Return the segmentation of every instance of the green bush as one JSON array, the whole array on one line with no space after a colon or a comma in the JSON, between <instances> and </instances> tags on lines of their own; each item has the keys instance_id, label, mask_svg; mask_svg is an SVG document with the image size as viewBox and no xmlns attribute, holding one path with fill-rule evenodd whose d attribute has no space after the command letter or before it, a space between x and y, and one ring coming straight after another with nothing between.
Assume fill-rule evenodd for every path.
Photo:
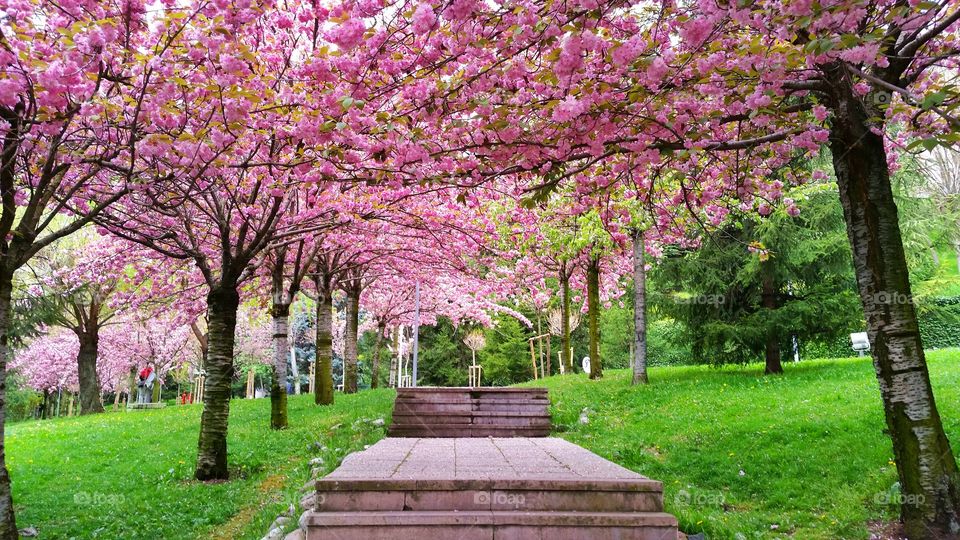
<instances>
[{"instance_id":1,"label":"green bush","mask_svg":"<svg viewBox=\"0 0 960 540\"><path fill-rule=\"evenodd\" d=\"M20 421L33 418L37 408L42 403L42 395L35 391L22 385L20 381L15 377L11 376L8 380L9 386L6 393L6 419L10 422Z\"/></svg>"},{"instance_id":2,"label":"green bush","mask_svg":"<svg viewBox=\"0 0 960 540\"><path fill-rule=\"evenodd\" d=\"M649 323L647 330L647 349L648 365L657 366L682 365L691 363L692 356L689 345L682 339L683 330L677 322L670 319L659 319Z\"/></svg>"},{"instance_id":3,"label":"green bush","mask_svg":"<svg viewBox=\"0 0 960 540\"><path fill-rule=\"evenodd\" d=\"M929 349L935 349L955 347L960 347L960 296L951 296L947 297L936 297L920 305L918 317L924 348Z\"/></svg>"}]
</instances>

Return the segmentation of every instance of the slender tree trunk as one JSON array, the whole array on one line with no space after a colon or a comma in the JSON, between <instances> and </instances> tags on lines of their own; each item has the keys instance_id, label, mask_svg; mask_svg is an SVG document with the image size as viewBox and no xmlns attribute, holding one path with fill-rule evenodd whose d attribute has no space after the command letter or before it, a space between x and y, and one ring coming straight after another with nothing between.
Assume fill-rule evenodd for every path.
<instances>
[{"instance_id":1,"label":"slender tree trunk","mask_svg":"<svg viewBox=\"0 0 960 540\"><path fill-rule=\"evenodd\" d=\"M549 331L549 324L548 326L548 331L546 335L545 341L546 351L546 365L545 367L546 371L545 376L552 376L552 354L551 345L552 335Z\"/></svg>"},{"instance_id":2,"label":"slender tree trunk","mask_svg":"<svg viewBox=\"0 0 960 540\"><path fill-rule=\"evenodd\" d=\"M589 335L590 365L590 379L598 379L602 377L602 368L600 346L599 312L600 308L599 290L600 260L599 256L591 256L587 271L588 301Z\"/></svg>"},{"instance_id":3,"label":"slender tree trunk","mask_svg":"<svg viewBox=\"0 0 960 540\"><path fill-rule=\"evenodd\" d=\"M762 292L761 296L763 308L770 314L767 318L769 322L773 319L772 314L778 307L777 295L778 291L774 273L773 262L769 259L760 263L762 275ZM767 333L765 348L765 374L783 374L783 369L781 362L780 337L776 328L772 324Z\"/></svg>"},{"instance_id":4,"label":"slender tree trunk","mask_svg":"<svg viewBox=\"0 0 960 540\"><path fill-rule=\"evenodd\" d=\"M5 268L0 268L0 537L4 540L19 540L19 535L15 520L10 477L6 465L4 436L6 408L6 380L7 372L6 367L10 357L9 338L11 319L11 310L13 271Z\"/></svg>"},{"instance_id":5,"label":"slender tree trunk","mask_svg":"<svg viewBox=\"0 0 960 540\"><path fill-rule=\"evenodd\" d=\"M865 109L863 99L854 96L849 80L841 66L829 73L836 94L830 136L830 145L862 303L866 317L874 364L880 388L888 431L891 435L902 495L901 512L906 534L910 539L946 538L960 529L960 476L952 449L943 429L931 386L920 335L889 173L883 139L870 129L875 126L870 117L883 117L883 113Z\"/></svg>"},{"instance_id":6,"label":"slender tree trunk","mask_svg":"<svg viewBox=\"0 0 960 540\"><path fill-rule=\"evenodd\" d=\"M391 354L389 379L391 387L396 387L398 382L398 374L400 351L399 347L400 333L400 327L396 327L393 332L393 354Z\"/></svg>"},{"instance_id":7,"label":"slender tree trunk","mask_svg":"<svg viewBox=\"0 0 960 540\"><path fill-rule=\"evenodd\" d=\"M385 325L381 323L377 325L371 365L371 388L375 389L379 387L381 352L383 339L383 335L385 331Z\"/></svg>"},{"instance_id":8,"label":"slender tree trunk","mask_svg":"<svg viewBox=\"0 0 960 540\"><path fill-rule=\"evenodd\" d=\"M87 331L80 329L74 329L79 341L77 360L81 414L103 413L104 409L100 396L100 383L97 371L98 343L99 339L99 327L91 322Z\"/></svg>"},{"instance_id":9,"label":"slender tree trunk","mask_svg":"<svg viewBox=\"0 0 960 540\"><path fill-rule=\"evenodd\" d=\"M316 311L316 350L315 363L315 403L319 405L326 405L333 404L334 398L332 364L332 295L318 287L318 293Z\"/></svg>"},{"instance_id":10,"label":"slender tree trunk","mask_svg":"<svg viewBox=\"0 0 960 540\"><path fill-rule=\"evenodd\" d=\"M131 366L130 371L128 377L128 392L127 401L128 405L136 402L137 389L137 366Z\"/></svg>"},{"instance_id":11,"label":"slender tree trunk","mask_svg":"<svg viewBox=\"0 0 960 540\"><path fill-rule=\"evenodd\" d=\"M958 272L960 272L960 243L955 243L954 246L955 256Z\"/></svg>"},{"instance_id":12,"label":"slender tree trunk","mask_svg":"<svg viewBox=\"0 0 960 540\"><path fill-rule=\"evenodd\" d=\"M288 323L290 308L290 304L274 301L271 311L273 326L273 338L274 351L273 374L271 388L271 428L276 430L285 429L288 425L287 402L287 390L286 386L288 354ZM281 296L284 291L280 291Z\"/></svg>"},{"instance_id":13,"label":"slender tree trunk","mask_svg":"<svg viewBox=\"0 0 960 540\"><path fill-rule=\"evenodd\" d=\"M648 384L647 363L646 316L646 302L645 293L646 289L645 258L645 246L644 231L637 227L633 232L633 261L634 295L634 320L633 371L632 384Z\"/></svg>"},{"instance_id":14,"label":"slender tree trunk","mask_svg":"<svg viewBox=\"0 0 960 540\"><path fill-rule=\"evenodd\" d=\"M561 325L562 330L561 333L561 357L564 368L565 374L573 374L573 362L571 350L570 307L570 277L563 268L560 273L560 280L562 292L561 305L561 316L562 320Z\"/></svg>"},{"instance_id":15,"label":"slender tree trunk","mask_svg":"<svg viewBox=\"0 0 960 540\"><path fill-rule=\"evenodd\" d=\"M195 475L197 479L202 481L227 479L229 475L227 459L227 435L231 388L234 372L233 358L237 310L239 305L239 294L234 286L221 286L211 290L207 297L208 323L208 354L205 367L206 377L196 470Z\"/></svg>"},{"instance_id":16,"label":"slender tree trunk","mask_svg":"<svg viewBox=\"0 0 960 540\"><path fill-rule=\"evenodd\" d=\"M360 286L352 285L347 289L346 312L346 322L343 367L343 392L347 394L357 392L358 386L358 353L357 348L359 317L359 306Z\"/></svg>"}]
</instances>

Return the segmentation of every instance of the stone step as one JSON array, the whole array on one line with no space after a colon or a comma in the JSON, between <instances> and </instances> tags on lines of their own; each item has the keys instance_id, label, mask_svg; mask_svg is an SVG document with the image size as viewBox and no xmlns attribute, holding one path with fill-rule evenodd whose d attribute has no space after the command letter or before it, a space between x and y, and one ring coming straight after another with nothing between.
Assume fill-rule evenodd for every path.
<instances>
[{"instance_id":1,"label":"stone step","mask_svg":"<svg viewBox=\"0 0 960 540\"><path fill-rule=\"evenodd\" d=\"M537 426L551 428L551 418L547 416L483 416L457 415L394 415L392 426L396 427L415 426L436 426L459 425L513 427Z\"/></svg>"},{"instance_id":2,"label":"stone step","mask_svg":"<svg viewBox=\"0 0 960 540\"><path fill-rule=\"evenodd\" d=\"M418 411L414 412L408 411L398 411L394 410L393 417L395 422L401 420L430 420L442 418L454 418L479 419L484 418L497 420L522 419L538 418L545 419L550 419L550 414L543 412L490 411Z\"/></svg>"},{"instance_id":3,"label":"stone step","mask_svg":"<svg viewBox=\"0 0 960 540\"><path fill-rule=\"evenodd\" d=\"M508 511L645 512L659 512L663 510L661 482L645 479L603 480L578 478L562 479L439 479L407 480L400 479L340 480L327 478L316 481L316 498L312 501L314 510L326 512L349 511Z\"/></svg>"},{"instance_id":4,"label":"stone step","mask_svg":"<svg viewBox=\"0 0 960 540\"><path fill-rule=\"evenodd\" d=\"M411 404L400 402L395 404L394 413L404 413L421 414L425 412L443 412L458 413L487 412L491 413L502 412L507 412L531 414L548 414L549 408L548 404L533 404L528 402L517 404L485 403L486 402L456 404L452 403L432 404Z\"/></svg>"},{"instance_id":5,"label":"stone step","mask_svg":"<svg viewBox=\"0 0 960 540\"><path fill-rule=\"evenodd\" d=\"M536 394L545 395L548 393L548 389L544 387L460 387L406 387L397 389L398 395L418 395L467 394L487 394L510 395Z\"/></svg>"},{"instance_id":6,"label":"stone step","mask_svg":"<svg viewBox=\"0 0 960 540\"><path fill-rule=\"evenodd\" d=\"M416 389L402 388L397 390L397 401L440 402L459 402L476 400L491 401L523 401L527 400L548 401L547 389L524 389L500 388L483 390L442 388L432 389Z\"/></svg>"},{"instance_id":7,"label":"stone step","mask_svg":"<svg viewBox=\"0 0 960 540\"><path fill-rule=\"evenodd\" d=\"M437 417L452 417L461 416L507 418L514 417L522 418L531 417L549 417L550 415L543 411L534 412L518 411L481 411L418 411L414 412L406 411L399 411L400 416L416 416L426 414ZM397 416L398 411L394 410L394 416Z\"/></svg>"},{"instance_id":8,"label":"stone step","mask_svg":"<svg viewBox=\"0 0 960 540\"><path fill-rule=\"evenodd\" d=\"M388 429L388 436L403 438L420 438L424 437L445 438L508 437L547 437L550 433L550 426L531 426L527 427L507 426L489 426L473 424L445 424L443 425L391 425Z\"/></svg>"},{"instance_id":9,"label":"stone step","mask_svg":"<svg viewBox=\"0 0 960 540\"><path fill-rule=\"evenodd\" d=\"M394 408L393 421L388 430L389 436L402 437L513 437L522 436L541 437L549 434L550 427L549 402L546 388L402 388L398 390Z\"/></svg>"},{"instance_id":10,"label":"stone step","mask_svg":"<svg viewBox=\"0 0 960 540\"><path fill-rule=\"evenodd\" d=\"M488 540L503 538L514 540L560 540L603 539L632 540L676 540L677 522L673 515L657 512L631 513L585 512L464 511L460 512L402 511L398 512L322 512L310 511L301 516L300 524L306 531L306 540L318 540L332 538L343 540L421 540L429 539Z\"/></svg>"},{"instance_id":11,"label":"stone step","mask_svg":"<svg viewBox=\"0 0 960 540\"><path fill-rule=\"evenodd\" d=\"M498 393L478 394L472 394L468 393L458 394L445 393L441 394L433 394L421 393L419 394L400 394L395 398L399 401L426 403L448 403L479 402L486 401L502 403L548 402L550 398L545 394L502 394Z\"/></svg>"}]
</instances>

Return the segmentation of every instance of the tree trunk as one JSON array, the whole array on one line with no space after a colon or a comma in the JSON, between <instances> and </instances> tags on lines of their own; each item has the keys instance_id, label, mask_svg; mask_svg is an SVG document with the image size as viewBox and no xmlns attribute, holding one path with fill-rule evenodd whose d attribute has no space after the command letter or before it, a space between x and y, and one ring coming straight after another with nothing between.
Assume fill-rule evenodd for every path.
<instances>
[{"instance_id":1,"label":"tree trunk","mask_svg":"<svg viewBox=\"0 0 960 540\"><path fill-rule=\"evenodd\" d=\"M359 306L360 286L352 285L347 289L346 312L346 322L343 367L343 392L347 394L356 393L358 388L358 353L357 349L359 314Z\"/></svg>"},{"instance_id":2,"label":"tree trunk","mask_svg":"<svg viewBox=\"0 0 960 540\"><path fill-rule=\"evenodd\" d=\"M602 366L600 352L600 343L599 315L600 305L599 292L600 258L596 256L591 256L587 271L588 301L589 336L590 366L590 379L598 379L602 377Z\"/></svg>"},{"instance_id":3,"label":"tree trunk","mask_svg":"<svg viewBox=\"0 0 960 540\"><path fill-rule=\"evenodd\" d=\"M632 384L648 384L647 363L646 321L645 274L645 246L644 231L638 228L633 231L633 261L634 295L634 321L633 368Z\"/></svg>"},{"instance_id":4,"label":"tree trunk","mask_svg":"<svg viewBox=\"0 0 960 540\"><path fill-rule=\"evenodd\" d=\"M127 401L128 405L136 402L137 389L137 366L131 366L128 377L128 390Z\"/></svg>"},{"instance_id":5,"label":"tree trunk","mask_svg":"<svg viewBox=\"0 0 960 540\"><path fill-rule=\"evenodd\" d=\"M954 246L955 256L958 272L960 272L960 243L955 243Z\"/></svg>"},{"instance_id":6,"label":"tree trunk","mask_svg":"<svg viewBox=\"0 0 960 540\"><path fill-rule=\"evenodd\" d=\"M777 295L778 289L775 278L772 260L760 261L762 277L762 307L771 314L767 318L769 325L772 318L772 314L778 307ZM765 348L765 374L783 374L781 359L780 341L778 333L775 327L771 326L767 332Z\"/></svg>"},{"instance_id":7,"label":"tree trunk","mask_svg":"<svg viewBox=\"0 0 960 540\"><path fill-rule=\"evenodd\" d=\"M333 404L334 400L332 364L332 295L318 287L318 293L316 311L316 324L315 389L315 403L319 405L326 405Z\"/></svg>"},{"instance_id":8,"label":"tree trunk","mask_svg":"<svg viewBox=\"0 0 960 540\"><path fill-rule=\"evenodd\" d=\"M232 380L234 375L234 366L233 359L237 309L239 305L239 294L234 286L221 286L211 290L207 297L208 323L208 354L205 367L206 377L195 478L202 481L227 479L229 475L227 465L227 433Z\"/></svg>"},{"instance_id":9,"label":"tree trunk","mask_svg":"<svg viewBox=\"0 0 960 540\"><path fill-rule=\"evenodd\" d=\"M371 365L371 388L375 389L379 387L381 352L383 337L385 330L385 325L381 323L377 325Z\"/></svg>"},{"instance_id":10,"label":"tree trunk","mask_svg":"<svg viewBox=\"0 0 960 540\"><path fill-rule=\"evenodd\" d=\"M11 309L13 270L0 269L0 539L7 540L17 540L19 535L15 520L11 484L8 470L6 466L4 434L5 429L6 401L6 380L7 372L6 367L10 357L9 338L11 319Z\"/></svg>"},{"instance_id":11,"label":"tree trunk","mask_svg":"<svg viewBox=\"0 0 960 540\"><path fill-rule=\"evenodd\" d=\"M560 273L560 279L562 292L561 305L561 315L562 319L561 324L562 331L561 332L561 357L564 368L565 374L573 374L573 362L571 350L570 307L570 286L569 281L570 277L563 268Z\"/></svg>"},{"instance_id":12,"label":"tree trunk","mask_svg":"<svg viewBox=\"0 0 960 540\"><path fill-rule=\"evenodd\" d=\"M43 398L40 407L39 412L38 419L42 420L47 418L49 413L48 414L50 399L50 395L49 390L44 389L43 394Z\"/></svg>"},{"instance_id":13,"label":"tree trunk","mask_svg":"<svg viewBox=\"0 0 960 540\"><path fill-rule=\"evenodd\" d=\"M901 513L907 537L912 539L943 538L957 530L960 505L960 474L936 406L923 350L891 185L883 139L872 131L870 118L878 115L865 109L862 99L854 96L849 80L840 66L831 76L837 94L830 134L830 145L862 303L866 317L874 364L880 388L888 431L891 435L902 495Z\"/></svg>"},{"instance_id":14,"label":"tree trunk","mask_svg":"<svg viewBox=\"0 0 960 540\"><path fill-rule=\"evenodd\" d=\"M105 412L100 396L100 383L97 371L97 366L99 331L99 327L91 322L88 332L80 329L74 329L79 341L77 360L81 415Z\"/></svg>"},{"instance_id":15,"label":"tree trunk","mask_svg":"<svg viewBox=\"0 0 960 540\"><path fill-rule=\"evenodd\" d=\"M400 351L399 347L400 339L400 328L398 325L393 332L393 350L391 354L389 380L390 386L397 387L399 372L398 374Z\"/></svg>"},{"instance_id":16,"label":"tree trunk","mask_svg":"<svg viewBox=\"0 0 960 540\"><path fill-rule=\"evenodd\" d=\"M286 385L288 354L288 321L291 304L274 301L271 311L273 328L274 361L271 388L271 429L285 429L288 425L287 402L287 389Z\"/></svg>"}]
</instances>

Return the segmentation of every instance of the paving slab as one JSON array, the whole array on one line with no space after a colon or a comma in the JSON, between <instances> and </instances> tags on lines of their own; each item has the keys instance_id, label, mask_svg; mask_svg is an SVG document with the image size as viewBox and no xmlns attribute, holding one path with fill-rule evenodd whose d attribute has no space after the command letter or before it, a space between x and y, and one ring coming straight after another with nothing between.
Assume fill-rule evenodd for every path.
<instances>
[{"instance_id":1,"label":"paving slab","mask_svg":"<svg viewBox=\"0 0 960 540\"><path fill-rule=\"evenodd\" d=\"M589 480L595 482L626 480L633 486L640 480L659 490L661 484L609 461L581 447L559 438L398 438L388 437L362 451L347 456L339 467L319 482L325 484L335 481L351 481L423 478L434 480L481 480L523 478L528 486L530 479L557 481Z\"/></svg>"}]
</instances>

